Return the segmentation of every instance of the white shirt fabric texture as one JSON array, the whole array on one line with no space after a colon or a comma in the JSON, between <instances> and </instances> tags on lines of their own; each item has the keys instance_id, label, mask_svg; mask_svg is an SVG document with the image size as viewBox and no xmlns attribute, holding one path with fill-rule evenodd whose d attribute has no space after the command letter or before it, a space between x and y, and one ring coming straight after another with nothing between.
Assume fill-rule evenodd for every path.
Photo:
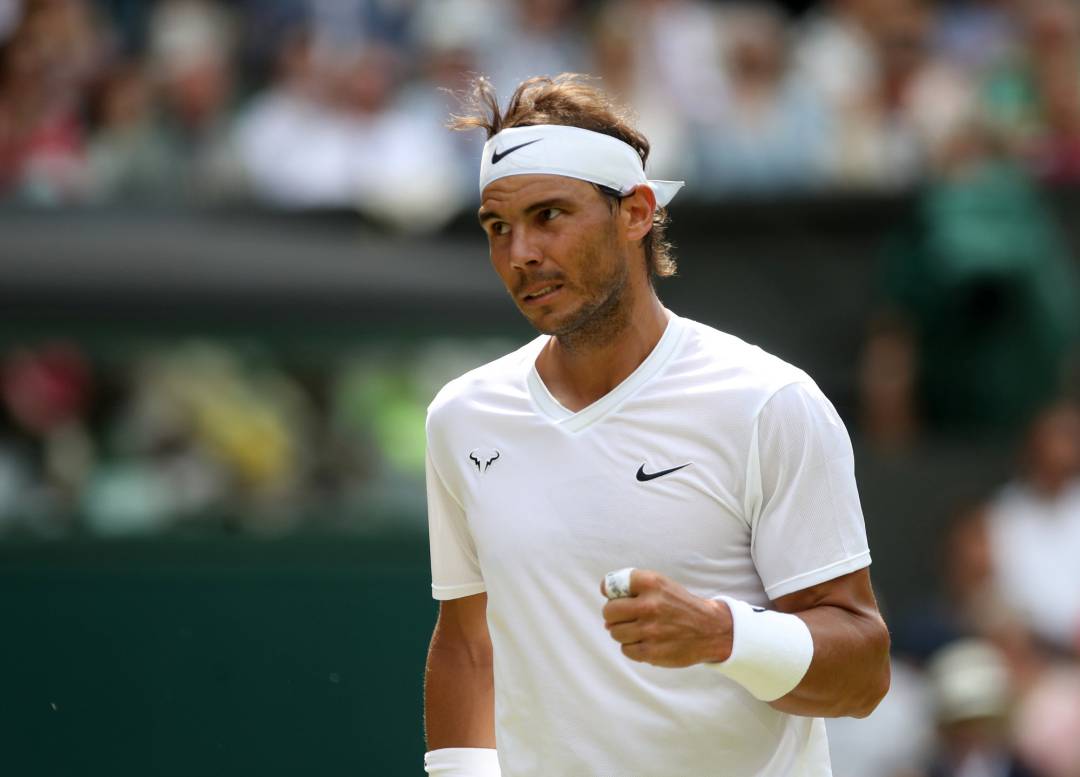
<instances>
[{"instance_id":1,"label":"white shirt fabric texture","mask_svg":"<svg viewBox=\"0 0 1080 777\"><path fill-rule=\"evenodd\" d=\"M710 667L662 668L628 660L603 626L600 581L609 570L630 566L660 571L703 598L726 594L764 607L777 598L868 566L870 560L848 435L834 408L805 373L734 337L684 318L673 317L653 351L624 382L584 410L570 413L547 391L534 366L547 336L448 383L429 407L427 472L433 597L443 601L487 591L487 615L494 653L497 746L503 777L827 777L831 774L824 722L777 711Z\"/></svg>"}]
</instances>

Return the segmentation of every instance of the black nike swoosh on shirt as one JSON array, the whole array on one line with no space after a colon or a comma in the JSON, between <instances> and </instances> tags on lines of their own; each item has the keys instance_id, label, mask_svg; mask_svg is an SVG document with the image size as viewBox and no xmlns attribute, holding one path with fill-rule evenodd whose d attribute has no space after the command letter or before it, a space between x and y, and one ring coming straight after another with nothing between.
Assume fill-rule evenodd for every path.
<instances>
[{"instance_id":1,"label":"black nike swoosh on shirt","mask_svg":"<svg viewBox=\"0 0 1080 777\"><path fill-rule=\"evenodd\" d=\"M508 155L519 149L537 142L541 139L535 139L535 140L520 144L512 147L501 152L494 150L491 159L491 164L496 164Z\"/></svg>"},{"instance_id":2,"label":"black nike swoosh on shirt","mask_svg":"<svg viewBox=\"0 0 1080 777\"><path fill-rule=\"evenodd\" d=\"M649 481L677 471L690 465L692 462L672 468L653 473L646 473L644 470L645 465L643 463L636 474L637 481L644 482Z\"/></svg>"}]
</instances>

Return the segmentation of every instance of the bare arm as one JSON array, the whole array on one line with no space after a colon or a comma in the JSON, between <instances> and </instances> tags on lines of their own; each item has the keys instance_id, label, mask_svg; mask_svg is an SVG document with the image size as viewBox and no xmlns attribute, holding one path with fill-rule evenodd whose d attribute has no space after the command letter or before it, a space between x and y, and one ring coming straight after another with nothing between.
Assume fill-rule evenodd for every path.
<instances>
[{"instance_id":1,"label":"bare arm","mask_svg":"<svg viewBox=\"0 0 1080 777\"><path fill-rule=\"evenodd\" d=\"M814 657L806 674L795 689L771 704L774 708L796 715L833 717L842 716L864 717L872 712L888 690L890 682L889 633L879 613L867 570L863 569L830 581L780 597L772 603L778 611L798 615L809 627L814 643Z\"/></svg>"},{"instance_id":2,"label":"bare arm","mask_svg":"<svg viewBox=\"0 0 1080 777\"><path fill-rule=\"evenodd\" d=\"M790 714L830 717L845 716L864 717L874 709L889 687L889 634L878 612L866 569L779 598L773 603L776 610L798 616L809 626L815 651L809 668L797 687L770 705ZM733 632L731 612L724 602L694 596L681 585L659 573L636 569L631 580L631 597L609 601L603 608L606 627L628 658L666 667L683 667L700 663L725 661L731 654Z\"/></svg>"},{"instance_id":3,"label":"bare arm","mask_svg":"<svg viewBox=\"0 0 1080 777\"><path fill-rule=\"evenodd\" d=\"M425 726L428 749L453 748L495 748L492 649L486 619L487 595L483 593L442 602L429 650L425 678Z\"/></svg>"}]
</instances>

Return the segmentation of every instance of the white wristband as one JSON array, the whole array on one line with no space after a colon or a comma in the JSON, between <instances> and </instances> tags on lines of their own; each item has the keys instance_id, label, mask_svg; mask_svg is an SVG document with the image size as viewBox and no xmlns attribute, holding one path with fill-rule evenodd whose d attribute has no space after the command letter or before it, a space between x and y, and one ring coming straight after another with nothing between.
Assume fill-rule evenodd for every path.
<instances>
[{"instance_id":1,"label":"white wristband","mask_svg":"<svg viewBox=\"0 0 1080 777\"><path fill-rule=\"evenodd\" d=\"M764 702L773 701L787 694L799 684L811 664L814 648L812 636L805 622L796 616L753 606L743 601L726 596L719 596L715 599L726 602L731 612L733 624L732 650L729 658L722 662L709 664L718 671L741 685L755 697Z\"/></svg>"},{"instance_id":2,"label":"white wristband","mask_svg":"<svg viewBox=\"0 0 1080 777\"><path fill-rule=\"evenodd\" d=\"M425 753L424 759L425 773L439 777L502 777L496 750L487 748L442 748Z\"/></svg>"}]
</instances>

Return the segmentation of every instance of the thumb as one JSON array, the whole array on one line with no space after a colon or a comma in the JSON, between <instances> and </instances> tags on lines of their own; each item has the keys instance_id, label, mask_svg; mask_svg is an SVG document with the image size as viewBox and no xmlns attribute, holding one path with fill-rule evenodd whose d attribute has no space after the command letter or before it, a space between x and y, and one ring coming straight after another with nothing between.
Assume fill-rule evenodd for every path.
<instances>
[{"instance_id":1,"label":"thumb","mask_svg":"<svg viewBox=\"0 0 1080 777\"><path fill-rule=\"evenodd\" d=\"M635 568L631 567L628 567L613 571L608 572L601 583L601 593L609 599L613 599L629 597L633 595L632 588L632 579Z\"/></svg>"}]
</instances>

